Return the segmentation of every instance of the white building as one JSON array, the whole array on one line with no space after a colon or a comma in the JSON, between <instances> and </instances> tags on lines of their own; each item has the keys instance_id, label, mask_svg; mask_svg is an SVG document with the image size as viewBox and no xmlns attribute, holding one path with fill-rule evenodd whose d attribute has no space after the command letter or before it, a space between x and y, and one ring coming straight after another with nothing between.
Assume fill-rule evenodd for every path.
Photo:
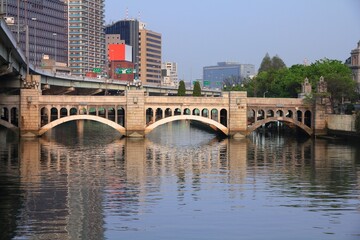
<instances>
[{"instance_id":1,"label":"white building","mask_svg":"<svg viewBox=\"0 0 360 240\"><path fill-rule=\"evenodd\" d=\"M173 62L164 62L161 67L162 71L163 85L170 86L177 86L178 84L178 76L177 67L177 63Z\"/></svg>"}]
</instances>

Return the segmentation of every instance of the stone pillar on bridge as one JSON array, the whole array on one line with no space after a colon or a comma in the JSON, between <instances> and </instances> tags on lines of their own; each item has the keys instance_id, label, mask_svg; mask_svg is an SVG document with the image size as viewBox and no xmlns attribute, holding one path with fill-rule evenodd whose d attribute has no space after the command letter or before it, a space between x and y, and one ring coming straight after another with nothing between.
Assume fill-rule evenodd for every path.
<instances>
[{"instance_id":1,"label":"stone pillar on bridge","mask_svg":"<svg viewBox=\"0 0 360 240\"><path fill-rule=\"evenodd\" d=\"M130 90L126 91L126 98L127 102L125 116L126 114L125 120L126 136L129 137L144 137L145 135L145 129L146 125L145 114L146 116L145 109L145 94L144 90L139 89L141 90Z\"/></svg>"},{"instance_id":2,"label":"stone pillar on bridge","mask_svg":"<svg viewBox=\"0 0 360 240\"><path fill-rule=\"evenodd\" d=\"M247 132L247 92L234 91L230 91L232 92L229 92L229 105L228 122L229 136L231 137L238 138L242 138L246 136Z\"/></svg>"},{"instance_id":3,"label":"stone pillar on bridge","mask_svg":"<svg viewBox=\"0 0 360 240\"><path fill-rule=\"evenodd\" d=\"M327 83L325 82L323 77L321 77L318 83L317 87L317 91L319 95L315 100L315 105L314 109L313 120L314 128L313 133L315 136L322 135L326 135L327 133L327 114L328 114L327 110L329 106L330 102L328 97L327 96Z\"/></svg>"},{"instance_id":4,"label":"stone pillar on bridge","mask_svg":"<svg viewBox=\"0 0 360 240\"><path fill-rule=\"evenodd\" d=\"M20 118L19 119L20 137L37 137L39 132L40 124L40 120L39 99L40 93L38 89L20 89L20 109L19 113Z\"/></svg>"}]
</instances>

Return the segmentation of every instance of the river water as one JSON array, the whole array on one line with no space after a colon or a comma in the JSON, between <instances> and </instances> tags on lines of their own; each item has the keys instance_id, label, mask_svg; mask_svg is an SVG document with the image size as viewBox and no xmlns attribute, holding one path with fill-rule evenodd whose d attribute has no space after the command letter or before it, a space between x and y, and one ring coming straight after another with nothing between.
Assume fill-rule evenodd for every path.
<instances>
[{"instance_id":1,"label":"river water","mask_svg":"<svg viewBox=\"0 0 360 240\"><path fill-rule=\"evenodd\" d=\"M145 139L132 139L122 138L109 127L90 121L64 123L37 139L18 139L6 129L0 128L0 239L205 239L317 239L360 239L360 143L343 142L331 142L319 139L296 138L277 133L269 134L259 133L243 140L219 139L212 133L192 127L188 122L176 122L159 127Z\"/></svg>"}]
</instances>

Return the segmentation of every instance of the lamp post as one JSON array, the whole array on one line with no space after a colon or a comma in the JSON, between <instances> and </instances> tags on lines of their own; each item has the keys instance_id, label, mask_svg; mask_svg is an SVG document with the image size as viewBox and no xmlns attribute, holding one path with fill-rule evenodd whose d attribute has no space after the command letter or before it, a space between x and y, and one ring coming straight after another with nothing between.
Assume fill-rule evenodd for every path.
<instances>
[{"instance_id":1,"label":"lamp post","mask_svg":"<svg viewBox=\"0 0 360 240\"><path fill-rule=\"evenodd\" d=\"M57 33L53 33L52 35L54 36L55 40L55 65L57 61Z\"/></svg>"},{"instance_id":2,"label":"lamp post","mask_svg":"<svg viewBox=\"0 0 360 240\"><path fill-rule=\"evenodd\" d=\"M33 20L35 25L34 26L34 60L35 58L34 64L35 62L35 68L37 65L37 18L31 18L32 22Z\"/></svg>"},{"instance_id":3,"label":"lamp post","mask_svg":"<svg viewBox=\"0 0 360 240\"><path fill-rule=\"evenodd\" d=\"M265 98L267 92L268 93L268 91L267 91L266 90L263 94L263 98Z\"/></svg>"}]
</instances>

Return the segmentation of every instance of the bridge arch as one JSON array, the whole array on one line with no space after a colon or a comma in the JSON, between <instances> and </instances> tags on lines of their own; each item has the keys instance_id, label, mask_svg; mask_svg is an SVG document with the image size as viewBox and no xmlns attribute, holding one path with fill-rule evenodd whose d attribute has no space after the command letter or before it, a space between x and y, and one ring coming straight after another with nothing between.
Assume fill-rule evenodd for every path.
<instances>
[{"instance_id":1,"label":"bridge arch","mask_svg":"<svg viewBox=\"0 0 360 240\"><path fill-rule=\"evenodd\" d=\"M201 122L215 127L220 130L220 131L226 135L230 134L228 128L223 125L222 124L211 119L195 115L176 115L170 117L164 118L151 124L145 128L145 134L147 134L151 132L152 130L161 125L171 122L181 120L193 120Z\"/></svg>"},{"instance_id":2,"label":"bridge arch","mask_svg":"<svg viewBox=\"0 0 360 240\"><path fill-rule=\"evenodd\" d=\"M310 136L313 134L313 130L309 127L301 122L297 121L292 118L284 117L271 117L261 120L257 121L253 124L248 127L248 134L249 134L254 131L258 128L264 124L271 122L275 122L278 121L292 123L302 129Z\"/></svg>"},{"instance_id":3,"label":"bridge arch","mask_svg":"<svg viewBox=\"0 0 360 240\"><path fill-rule=\"evenodd\" d=\"M9 122L2 119L0 119L0 125L12 130L17 130L18 128L17 126Z\"/></svg>"},{"instance_id":4,"label":"bridge arch","mask_svg":"<svg viewBox=\"0 0 360 240\"><path fill-rule=\"evenodd\" d=\"M39 135L42 135L47 131L63 123L71 121L80 120L90 120L99 122L109 126L113 128L119 132L120 134L125 135L126 131L124 127L112 121L102 117L91 115L72 115L66 117L60 118L49 123L43 126L39 131Z\"/></svg>"}]
</instances>

